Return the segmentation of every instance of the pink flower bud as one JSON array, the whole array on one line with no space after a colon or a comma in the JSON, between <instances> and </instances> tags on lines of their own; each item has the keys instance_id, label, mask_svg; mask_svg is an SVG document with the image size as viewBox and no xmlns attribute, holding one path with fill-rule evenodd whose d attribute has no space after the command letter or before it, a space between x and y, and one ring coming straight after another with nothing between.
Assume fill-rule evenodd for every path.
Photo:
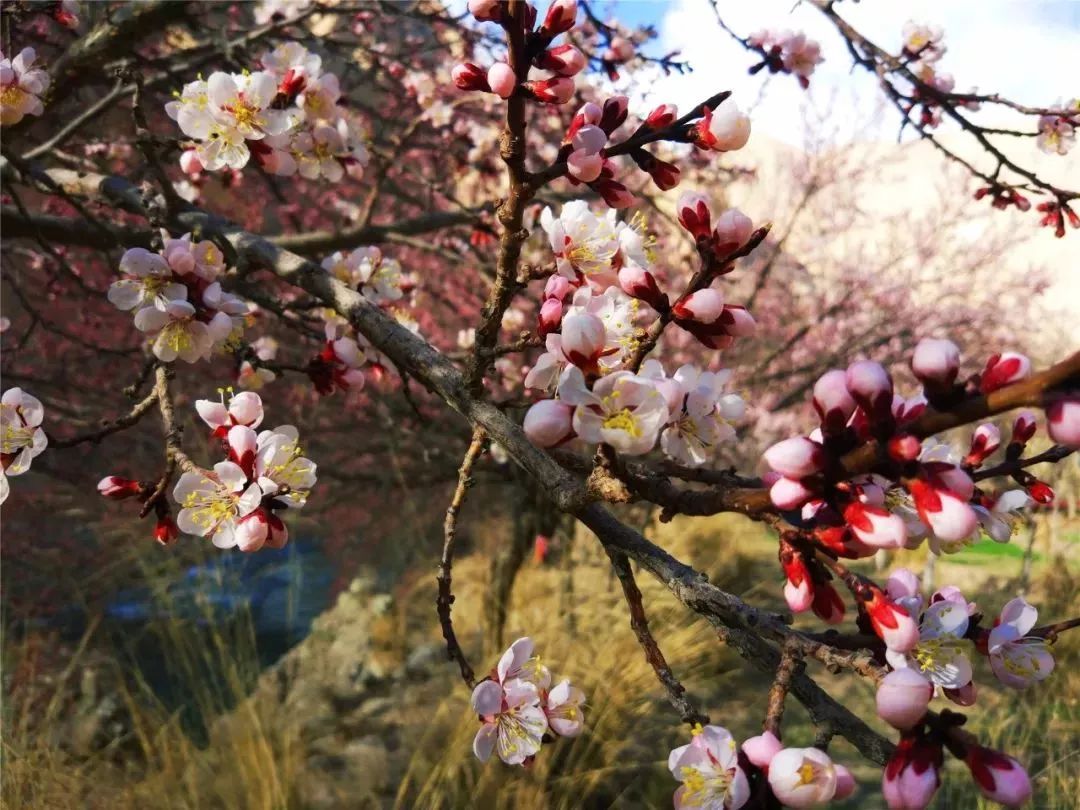
<instances>
[{"instance_id":1,"label":"pink flower bud","mask_svg":"<svg viewBox=\"0 0 1080 810\"><path fill-rule=\"evenodd\" d=\"M729 209L718 217L713 233L714 245L718 253L729 253L743 246L749 238L753 230L752 220L737 209Z\"/></svg>"},{"instance_id":2,"label":"pink flower bud","mask_svg":"<svg viewBox=\"0 0 1080 810\"><path fill-rule=\"evenodd\" d=\"M263 406L261 398L256 392L246 391L233 396L228 405L228 416L233 423L256 428L263 420Z\"/></svg>"},{"instance_id":3,"label":"pink flower bud","mask_svg":"<svg viewBox=\"0 0 1080 810\"><path fill-rule=\"evenodd\" d=\"M789 478L798 479L810 476L820 471L824 467L825 457L822 446L804 437L793 437L781 441L768 448L763 455L765 462L774 470Z\"/></svg>"},{"instance_id":4,"label":"pink flower bud","mask_svg":"<svg viewBox=\"0 0 1080 810\"><path fill-rule=\"evenodd\" d=\"M796 479L779 476L770 488L770 498L773 504L779 509L787 511L801 506L813 497L815 493L809 489L800 481Z\"/></svg>"},{"instance_id":5,"label":"pink flower bud","mask_svg":"<svg viewBox=\"0 0 1080 810\"><path fill-rule=\"evenodd\" d=\"M903 548L907 538L906 525L901 517L893 514L884 508L854 501L844 509L844 518L859 541L875 548Z\"/></svg>"},{"instance_id":6,"label":"pink flower bud","mask_svg":"<svg viewBox=\"0 0 1080 810\"><path fill-rule=\"evenodd\" d=\"M575 90L575 84L573 78L563 77L554 77L556 78L526 82L525 86L532 94L537 101L547 104L564 104L572 98ZM489 82L491 77L489 73Z\"/></svg>"},{"instance_id":7,"label":"pink flower bud","mask_svg":"<svg viewBox=\"0 0 1080 810\"><path fill-rule=\"evenodd\" d=\"M496 62L489 69L487 75L487 82L492 92L507 100L513 94L517 83L516 75L513 70L506 62Z\"/></svg>"},{"instance_id":8,"label":"pink flower bud","mask_svg":"<svg viewBox=\"0 0 1080 810\"><path fill-rule=\"evenodd\" d=\"M602 116L598 124L609 136L626 121L628 113L628 98L624 96L615 96L605 100L603 105Z\"/></svg>"},{"instance_id":9,"label":"pink flower bud","mask_svg":"<svg viewBox=\"0 0 1080 810\"><path fill-rule=\"evenodd\" d=\"M922 443L916 436L906 433L901 433L889 439L887 447L890 457L898 461L904 462L916 460L921 453L922 447Z\"/></svg>"},{"instance_id":10,"label":"pink flower bud","mask_svg":"<svg viewBox=\"0 0 1080 810\"><path fill-rule=\"evenodd\" d=\"M908 568L899 568L888 577L886 584L886 593L889 598L896 603L906 607L905 600L917 599L916 605L921 603L921 585L918 577ZM908 611L913 614L918 611Z\"/></svg>"},{"instance_id":11,"label":"pink flower bud","mask_svg":"<svg viewBox=\"0 0 1080 810\"><path fill-rule=\"evenodd\" d=\"M724 330L727 334L737 337L751 337L756 331L756 322L745 307L738 305L725 305L718 322L723 325Z\"/></svg>"},{"instance_id":12,"label":"pink flower bud","mask_svg":"<svg viewBox=\"0 0 1080 810\"><path fill-rule=\"evenodd\" d=\"M839 764L835 764L836 774L836 790L834 796L835 800L841 801L851 796L855 791L857 786L853 775L849 769L844 766Z\"/></svg>"},{"instance_id":13,"label":"pink flower bud","mask_svg":"<svg viewBox=\"0 0 1080 810\"><path fill-rule=\"evenodd\" d=\"M955 380L959 370L959 349L954 343L946 339L923 338L916 347L910 364L916 377L924 383L935 383L943 385L951 385Z\"/></svg>"},{"instance_id":14,"label":"pink flower bud","mask_svg":"<svg viewBox=\"0 0 1080 810\"><path fill-rule=\"evenodd\" d=\"M980 387L982 393L986 394L1005 386L1023 379L1031 374L1031 361L1025 356L1017 353L1007 352L992 355L988 360L983 372Z\"/></svg>"},{"instance_id":15,"label":"pink flower bud","mask_svg":"<svg viewBox=\"0 0 1080 810\"><path fill-rule=\"evenodd\" d=\"M871 361L859 361L850 365L846 374L847 388L855 400L872 419L880 419L884 416L891 416L893 389L891 377L881 364Z\"/></svg>"},{"instance_id":16,"label":"pink flower bud","mask_svg":"<svg viewBox=\"0 0 1080 810\"><path fill-rule=\"evenodd\" d=\"M686 191L682 193L677 204L678 217L680 224L698 240L703 240L708 238L711 232L711 213L707 197L702 193Z\"/></svg>"},{"instance_id":17,"label":"pink flower bud","mask_svg":"<svg viewBox=\"0 0 1080 810\"><path fill-rule=\"evenodd\" d=\"M468 9L477 21L498 21L501 17L502 12L500 0L468 0Z\"/></svg>"},{"instance_id":18,"label":"pink flower bud","mask_svg":"<svg viewBox=\"0 0 1080 810\"><path fill-rule=\"evenodd\" d=\"M662 129L671 125L677 118L677 106L669 104L662 104L653 110L646 119L646 126L652 129Z\"/></svg>"},{"instance_id":19,"label":"pink flower bud","mask_svg":"<svg viewBox=\"0 0 1080 810\"><path fill-rule=\"evenodd\" d=\"M749 738L742 743L742 750L752 764L761 769L767 769L773 757L783 749L782 743L771 731L765 730L762 734Z\"/></svg>"},{"instance_id":20,"label":"pink flower bud","mask_svg":"<svg viewBox=\"0 0 1080 810\"><path fill-rule=\"evenodd\" d=\"M229 429L226 440L230 460L237 464L247 474L249 478L253 477L255 458L257 447L257 436L254 430L244 425L235 425Z\"/></svg>"},{"instance_id":21,"label":"pink flower bud","mask_svg":"<svg viewBox=\"0 0 1080 810\"><path fill-rule=\"evenodd\" d=\"M630 60L634 55L634 46L632 42L624 37L615 36L610 42L609 47L603 52L603 58L607 61L617 63L622 63Z\"/></svg>"},{"instance_id":22,"label":"pink flower bud","mask_svg":"<svg viewBox=\"0 0 1080 810\"><path fill-rule=\"evenodd\" d=\"M578 8L577 0L555 0L549 7L540 31L542 36L552 38L571 29L575 25Z\"/></svg>"},{"instance_id":23,"label":"pink flower bud","mask_svg":"<svg viewBox=\"0 0 1080 810\"><path fill-rule=\"evenodd\" d=\"M822 423L824 433L834 434L842 432L856 407L856 403L847 389L845 371L834 369L825 373L815 384L813 391L813 405Z\"/></svg>"},{"instance_id":24,"label":"pink flower bud","mask_svg":"<svg viewBox=\"0 0 1080 810\"><path fill-rule=\"evenodd\" d=\"M715 111L704 108L702 120L698 122L693 133L695 141L700 148L716 151L733 151L742 148L748 140L751 126L749 117L742 113L734 101L727 99L719 105Z\"/></svg>"},{"instance_id":25,"label":"pink flower bud","mask_svg":"<svg viewBox=\"0 0 1080 810\"><path fill-rule=\"evenodd\" d=\"M628 263L619 269L618 276L619 286L627 295L644 301L654 308L659 308L668 298L660 291L653 275L648 271L633 263Z\"/></svg>"},{"instance_id":26,"label":"pink flower bud","mask_svg":"<svg viewBox=\"0 0 1080 810\"><path fill-rule=\"evenodd\" d=\"M596 153L590 153L583 149L578 149L570 154L567 159L567 170L570 175L579 181L588 183L594 181L600 176L603 166L604 160L602 156Z\"/></svg>"},{"instance_id":27,"label":"pink flower bud","mask_svg":"<svg viewBox=\"0 0 1080 810\"><path fill-rule=\"evenodd\" d=\"M940 772L943 762L943 754L941 745L913 735L903 735L883 773L882 787L883 795L890 810L924 810L930 803L940 784Z\"/></svg>"},{"instance_id":28,"label":"pink flower bud","mask_svg":"<svg viewBox=\"0 0 1080 810\"><path fill-rule=\"evenodd\" d=\"M1036 417L1031 411L1023 411L1015 419L1012 429L1011 441L1022 445L1027 443L1034 435L1037 428Z\"/></svg>"},{"instance_id":29,"label":"pink flower bud","mask_svg":"<svg viewBox=\"0 0 1080 810\"><path fill-rule=\"evenodd\" d=\"M1009 807L1016 807L1024 803L1031 797L1032 789L1027 772L1015 759L999 752L976 745L969 745L965 761L979 790L986 798Z\"/></svg>"},{"instance_id":30,"label":"pink flower bud","mask_svg":"<svg viewBox=\"0 0 1080 810\"><path fill-rule=\"evenodd\" d=\"M187 149L181 154L180 161L180 166L183 172L188 175L197 175L205 169L201 162L195 149Z\"/></svg>"},{"instance_id":31,"label":"pink flower bud","mask_svg":"<svg viewBox=\"0 0 1080 810\"><path fill-rule=\"evenodd\" d=\"M724 311L722 292L713 288L706 288L697 291L679 300L673 307L673 313L677 319L706 324L710 324L716 321Z\"/></svg>"},{"instance_id":32,"label":"pink flower bud","mask_svg":"<svg viewBox=\"0 0 1080 810\"><path fill-rule=\"evenodd\" d=\"M550 71L560 76L573 76L582 71L586 65L586 59L583 53L571 44L565 44L545 51L537 61L537 66L542 69Z\"/></svg>"},{"instance_id":33,"label":"pink flower bud","mask_svg":"<svg viewBox=\"0 0 1080 810\"><path fill-rule=\"evenodd\" d=\"M571 140L580 128L587 125L598 125L602 118L603 112L599 106L591 102L587 102L578 111L572 120L567 132L567 143Z\"/></svg>"},{"instance_id":34,"label":"pink flower bud","mask_svg":"<svg viewBox=\"0 0 1080 810\"><path fill-rule=\"evenodd\" d=\"M836 773L834 765L826 753L816 748L784 748L773 756L768 767L768 782L776 799L786 806L792 808L806 808L827 803L834 797L836 789Z\"/></svg>"},{"instance_id":35,"label":"pink flower bud","mask_svg":"<svg viewBox=\"0 0 1080 810\"><path fill-rule=\"evenodd\" d=\"M783 593L790 610L794 613L800 613L809 610L813 602L814 594L813 587L809 579L805 579L797 585L789 581L784 584Z\"/></svg>"},{"instance_id":36,"label":"pink flower bud","mask_svg":"<svg viewBox=\"0 0 1080 810\"><path fill-rule=\"evenodd\" d=\"M466 62L455 66L450 73L455 86L462 90L471 91L490 91L491 87L485 73L478 65Z\"/></svg>"},{"instance_id":37,"label":"pink flower bud","mask_svg":"<svg viewBox=\"0 0 1080 810\"><path fill-rule=\"evenodd\" d=\"M887 674L879 683L876 695L877 715L897 729L905 730L913 727L922 720L926 713L934 692L933 684L914 668L901 668Z\"/></svg>"},{"instance_id":38,"label":"pink flower bud","mask_svg":"<svg viewBox=\"0 0 1080 810\"><path fill-rule=\"evenodd\" d=\"M563 312L563 302L556 298L549 298L544 301L541 307L538 318L538 332L541 338L558 329L561 323Z\"/></svg>"},{"instance_id":39,"label":"pink flower bud","mask_svg":"<svg viewBox=\"0 0 1080 810\"><path fill-rule=\"evenodd\" d=\"M974 492L974 482L966 471L959 466L948 462L931 462L923 463L923 469L931 482L935 486L949 490L963 500L970 499Z\"/></svg>"},{"instance_id":40,"label":"pink flower bud","mask_svg":"<svg viewBox=\"0 0 1080 810\"><path fill-rule=\"evenodd\" d=\"M916 646L920 637L919 629L915 621L906 610L887 598L881 589L865 580L860 580L863 590L857 596L862 603L874 631L885 643L888 648L897 652L907 652Z\"/></svg>"},{"instance_id":41,"label":"pink flower bud","mask_svg":"<svg viewBox=\"0 0 1080 810\"><path fill-rule=\"evenodd\" d=\"M607 142L607 134L598 126L586 124L581 127L576 131L571 140L572 145L575 150L583 151L589 154L597 154L603 149Z\"/></svg>"},{"instance_id":42,"label":"pink flower bud","mask_svg":"<svg viewBox=\"0 0 1080 810\"><path fill-rule=\"evenodd\" d=\"M587 312L579 311L566 316L562 323L562 350L569 360L577 366L587 368L593 365L604 349L606 338L606 330L603 322L599 317Z\"/></svg>"},{"instance_id":43,"label":"pink flower bud","mask_svg":"<svg viewBox=\"0 0 1080 810\"><path fill-rule=\"evenodd\" d=\"M255 552L264 546L269 535L269 517L265 508L260 507L239 520L236 525L235 533L236 545L243 552Z\"/></svg>"},{"instance_id":44,"label":"pink flower bud","mask_svg":"<svg viewBox=\"0 0 1080 810\"><path fill-rule=\"evenodd\" d=\"M564 276L556 274L549 277L545 285L544 296L547 299L556 299L562 302L571 291L572 286L569 280Z\"/></svg>"},{"instance_id":45,"label":"pink flower bud","mask_svg":"<svg viewBox=\"0 0 1080 810\"><path fill-rule=\"evenodd\" d=\"M975 467L995 452L1000 445L1001 438L999 429L992 423L983 423L974 432L969 452L964 462Z\"/></svg>"},{"instance_id":46,"label":"pink flower bud","mask_svg":"<svg viewBox=\"0 0 1080 810\"><path fill-rule=\"evenodd\" d=\"M962 540L970 536L978 526L978 518L967 501L949 489L936 486L920 479L910 482L908 486L921 520L935 536L946 542L954 542Z\"/></svg>"},{"instance_id":47,"label":"pink flower bud","mask_svg":"<svg viewBox=\"0 0 1080 810\"><path fill-rule=\"evenodd\" d=\"M122 500L142 493L142 485L137 481L116 476L108 476L100 480L97 486L98 492L103 496L115 500Z\"/></svg>"},{"instance_id":48,"label":"pink flower bud","mask_svg":"<svg viewBox=\"0 0 1080 810\"><path fill-rule=\"evenodd\" d=\"M558 445L572 435L572 422L573 408L566 403L556 400L541 400L530 407L525 416L522 427L530 441L538 447L547 448Z\"/></svg>"},{"instance_id":49,"label":"pink flower bud","mask_svg":"<svg viewBox=\"0 0 1080 810\"><path fill-rule=\"evenodd\" d=\"M621 183L611 180L599 179L591 187L601 195L608 206L615 209L621 209L633 205L636 201L634 195Z\"/></svg>"},{"instance_id":50,"label":"pink flower bud","mask_svg":"<svg viewBox=\"0 0 1080 810\"><path fill-rule=\"evenodd\" d=\"M1047 408L1046 412L1048 431L1051 439L1057 443L1073 449L1080 449L1080 396L1075 394L1054 402Z\"/></svg>"}]
</instances>

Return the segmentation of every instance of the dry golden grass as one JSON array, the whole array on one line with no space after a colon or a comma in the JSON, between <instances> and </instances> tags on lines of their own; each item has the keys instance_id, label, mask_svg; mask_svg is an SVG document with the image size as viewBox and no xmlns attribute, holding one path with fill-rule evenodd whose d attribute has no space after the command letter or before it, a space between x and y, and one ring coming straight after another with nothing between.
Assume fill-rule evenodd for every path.
<instances>
[{"instance_id":1,"label":"dry golden grass","mask_svg":"<svg viewBox=\"0 0 1080 810\"><path fill-rule=\"evenodd\" d=\"M396 808L490 808L669 807L674 784L665 768L666 752L686 736L639 650L628 623L620 591L592 538L577 537L568 556L541 567L529 562L519 579L509 616L508 637L529 633L557 676L570 676L589 696L589 729L580 739L555 741L528 770L474 762L470 744L477 725L467 706L467 690L446 671L446 697L436 705L402 706L417 718L403 747L410 753L406 776L397 787ZM4 702L4 808L220 808L250 810L304 807L304 797L297 794L297 776L306 765L294 724L267 720L247 707L240 709L242 721L229 724L229 737L204 750L136 682L127 693L135 725L125 765L106 754L78 763L63 754L53 738L59 704L45 711L59 684L35 684L32 651L24 643L7 648L6 673L20 666L20 688ZM984 688L969 725L985 743L1006 749L1031 767L1039 810L1074 809L1080 790L1079 640L1066 638L1057 645L1058 668L1048 683L1021 694L991 688L985 661L977 665ZM769 683L718 642L705 622L691 618L659 582L640 578L652 627L666 654L700 708L740 738L758 732ZM779 575L772 557L774 546L754 527L733 516L708 520L678 521L650 530L657 540L710 574L711 581L756 603L777 605ZM209 719L247 692L257 672L250 637L242 628L208 635L182 623L164 623L156 629L168 643L169 665L192 681L198 714ZM494 664L498 650L479 650L487 559L473 554L455 565L455 623L478 671ZM382 640L403 647L439 637L433 616L433 579L426 570L406 579L396 591L398 637ZM988 564L943 563L938 571L941 582L957 575L988 610L995 610L1014 593L1005 583L1019 571L1019 561L994 559ZM1037 564L1031 596L1047 619L1076 613L1076 583L1068 565ZM852 764L863 787L848 807L880 808L879 770L862 764L848 744L836 739L830 749L839 760ZM865 718L873 715L871 688L846 675L832 676L813 668L825 687ZM952 762L936 808L981 807L961 765ZM814 732L801 708L792 704L785 717L785 739L809 745ZM213 682L204 677L207 670L221 673Z\"/></svg>"}]
</instances>

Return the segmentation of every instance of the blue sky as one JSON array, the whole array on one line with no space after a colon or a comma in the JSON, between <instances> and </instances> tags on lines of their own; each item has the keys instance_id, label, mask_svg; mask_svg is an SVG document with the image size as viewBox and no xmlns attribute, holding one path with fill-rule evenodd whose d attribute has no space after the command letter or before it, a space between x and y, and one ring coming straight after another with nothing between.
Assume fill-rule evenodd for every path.
<instances>
[{"instance_id":1,"label":"blue sky","mask_svg":"<svg viewBox=\"0 0 1080 810\"><path fill-rule=\"evenodd\" d=\"M1080 48L1080 2L1071 0L922 0L867 0L839 5L840 11L854 26L882 47L899 50L902 25L907 19L943 26L948 50L939 68L954 75L959 92L973 88L1000 92L1017 101L1032 105L1046 105L1080 95L1077 79ZM754 58L718 28L708 0L618 0L599 4L597 10L618 16L625 24L652 22L661 35L650 51L655 54L679 49L695 71L689 76L658 77L652 85L650 101L671 101L688 107L719 89L732 89L741 106L755 106L755 129L791 143L801 143L801 133L791 125L792 117L808 99L791 77L773 77L762 91L764 76L749 77L746 72ZM874 108L880 97L875 80L862 70L854 74L844 44L829 22L812 6L787 0L719 0L726 22L742 36L761 28L802 30L821 43L825 60L813 77L810 98L833 105L838 118L849 119ZM895 134L898 117L886 118L882 133Z\"/></svg>"}]
</instances>

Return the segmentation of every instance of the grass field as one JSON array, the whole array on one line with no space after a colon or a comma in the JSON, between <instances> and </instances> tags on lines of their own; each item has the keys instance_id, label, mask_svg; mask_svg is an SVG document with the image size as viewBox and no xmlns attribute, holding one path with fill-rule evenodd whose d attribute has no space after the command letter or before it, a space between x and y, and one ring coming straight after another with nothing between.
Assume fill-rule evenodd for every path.
<instances>
[{"instance_id":1,"label":"grass field","mask_svg":"<svg viewBox=\"0 0 1080 810\"><path fill-rule=\"evenodd\" d=\"M687 733L667 703L631 632L619 589L594 541L582 533L568 551L542 567L530 562L520 576L509 618L508 635L530 634L550 667L581 685L588 697L588 731L580 738L548 745L529 770L475 762L469 746L477 725L467 706L467 691L447 665L443 699L422 705L403 692L399 711L413 718L402 746L408 757L406 776L383 804L401 807L490 808L669 807L675 784L665 768L668 749L685 741ZM296 741L294 719L243 715L227 751L202 748L183 731L177 715L164 713L135 682L126 688L137 729L129 745L138 755L125 758L107 752L83 762L62 754L50 729L50 691L58 688L57 679L9 694L4 707L4 806L12 808L287 808L308 806L307 797L297 794L296 779L304 767L304 753ZM1034 780L1038 810L1072 810L1080 793L1080 639L1064 638L1055 647L1058 667L1048 682L1023 694L996 688L985 661L976 662L979 704L970 711L969 727L986 744L1004 748L1027 764ZM643 576L640 581L654 634L697 705L740 739L759 731L769 685L656 582ZM761 530L733 516L707 520L679 521L649 529L652 537L709 574L711 581L753 603L780 609L780 582L773 543ZM253 656L241 633L209 642L172 627L173 654L196 680L210 658L227 676L197 689L196 709L210 716L243 693L254 679ZM1015 546L980 544L937 562L937 582L956 582L991 615L1015 593L1023 552ZM397 631L387 643L400 645L402 656L419 643L438 639L432 572L423 569L406 578L395 591ZM495 663L498 650L479 651L487 561L476 554L455 564L455 622L478 671ZM1078 607L1075 567L1038 547L1028 596L1047 620L1076 614ZM836 738L829 751L855 771L861 790L844 807L880 808L880 770L863 763L845 741ZM861 717L873 718L873 690L847 674L833 676L811 664L810 673ZM977 808L982 806L962 765L951 762L936 808ZM796 703L785 714L784 733L788 744L810 745L815 732ZM28 665L26 643L7 646L5 672ZM897 561L921 571L924 559L918 552ZM380 806L363 799L363 785L357 785L356 807ZM77 675L78 659L74 656L68 678Z\"/></svg>"}]
</instances>

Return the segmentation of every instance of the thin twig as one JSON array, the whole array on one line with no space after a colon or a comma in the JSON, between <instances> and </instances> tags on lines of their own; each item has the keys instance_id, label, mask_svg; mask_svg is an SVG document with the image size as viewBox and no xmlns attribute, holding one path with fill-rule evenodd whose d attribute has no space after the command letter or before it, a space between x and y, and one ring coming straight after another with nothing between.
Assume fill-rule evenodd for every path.
<instances>
[{"instance_id":1,"label":"thin twig","mask_svg":"<svg viewBox=\"0 0 1080 810\"><path fill-rule=\"evenodd\" d=\"M606 548L614 570L620 582L630 613L631 626L644 652L647 660L667 694L669 701L679 714L683 722L692 725L709 723L709 717L698 710L685 696L685 688L672 671L650 630L643 604L642 594L637 584L626 556L620 552Z\"/></svg>"},{"instance_id":2,"label":"thin twig","mask_svg":"<svg viewBox=\"0 0 1080 810\"><path fill-rule=\"evenodd\" d=\"M475 684L474 672L459 644L452 622L451 611L455 598L452 592L452 571L453 557L456 540L458 514L463 504L472 481L471 472L474 464L483 451L486 440L486 432L477 426L474 430L472 440L463 458L458 474L458 483L446 513L444 524L444 543L437 577L438 591L436 606L443 635L446 642L448 658L458 663L462 679L471 689Z\"/></svg>"},{"instance_id":3,"label":"thin twig","mask_svg":"<svg viewBox=\"0 0 1080 810\"><path fill-rule=\"evenodd\" d=\"M779 665L768 698L766 717L763 724L763 729L774 734L777 738L781 738L781 725L787 697L793 676L802 672L804 664L797 644L790 640L784 644Z\"/></svg>"}]
</instances>

